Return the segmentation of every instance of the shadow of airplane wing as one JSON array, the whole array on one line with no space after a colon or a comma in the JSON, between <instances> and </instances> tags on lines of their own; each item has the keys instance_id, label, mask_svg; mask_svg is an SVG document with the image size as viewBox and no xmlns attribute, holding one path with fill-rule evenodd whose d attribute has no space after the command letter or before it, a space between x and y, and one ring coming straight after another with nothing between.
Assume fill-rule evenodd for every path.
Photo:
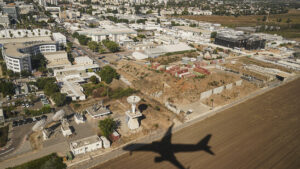
<instances>
[{"instance_id":1,"label":"shadow of airplane wing","mask_svg":"<svg viewBox=\"0 0 300 169\"><path fill-rule=\"evenodd\" d=\"M161 142L170 143L171 145L172 133L172 129L174 125L173 123L168 129L164 136L161 140Z\"/></svg>"},{"instance_id":2,"label":"shadow of airplane wing","mask_svg":"<svg viewBox=\"0 0 300 169\"><path fill-rule=\"evenodd\" d=\"M132 152L135 151L155 151L155 147L151 144L141 144L137 143L135 144L130 144L124 147L123 146L123 150Z\"/></svg>"},{"instance_id":3,"label":"shadow of airplane wing","mask_svg":"<svg viewBox=\"0 0 300 169\"><path fill-rule=\"evenodd\" d=\"M154 161L157 163L160 162L164 161L168 161L179 169L185 169L183 165L178 161L174 154L175 153L169 152L165 152L167 153L161 154L161 157L155 157Z\"/></svg>"}]
</instances>

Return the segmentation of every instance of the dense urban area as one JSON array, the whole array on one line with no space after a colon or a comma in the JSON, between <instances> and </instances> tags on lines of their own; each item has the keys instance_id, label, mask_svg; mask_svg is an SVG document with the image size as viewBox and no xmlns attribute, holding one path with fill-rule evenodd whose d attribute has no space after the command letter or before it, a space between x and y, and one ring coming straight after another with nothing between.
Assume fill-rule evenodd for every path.
<instances>
[{"instance_id":1,"label":"dense urban area","mask_svg":"<svg viewBox=\"0 0 300 169\"><path fill-rule=\"evenodd\" d=\"M299 131L299 97L299 92L300 58L300 1L294 0L108 0L0 0L0 168L20 169L109 168L177 168L182 169L186 167L201 168L201 163L208 168L219 168L223 164L244 155L239 153L219 159L218 151L222 154L220 146L210 149L206 143L225 146L227 133L232 135L232 139L239 136L239 150L250 137L259 137L250 131L248 136L236 134L248 129L247 124L254 126L252 131L265 130L275 130L286 134L291 142L293 134L285 131ZM196 156L190 160L192 156L164 157L164 152L158 157L140 152L132 156L128 155L137 149L143 149L143 145L133 145L137 142L154 143L163 136L162 141L171 140L172 126L178 133L174 134L177 142L200 139L204 137L202 126L212 133L224 130L217 140L207 143L212 135L208 135L198 145L205 151L217 157L217 161L214 166L209 156ZM261 120L272 117L290 118L290 130L286 126L284 122L265 123ZM261 168L258 166L240 166L243 160L237 161L234 165L226 165L220 168ZM299 162L280 160L294 168L300 168ZM263 139L260 143L253 145L262 151L261 143L267 143L268 139ZM164 142L164 149L156 151L170 151ZM247 152L255 153L249 144ZM276 162L270 160L266 168ZM281 111L287 111L287 115L283 115ZM277 125L285 128L276 129ZM180 164L180 159L186 162ZM163 161L170 163L159 163Z\"/></svg>"}]
</instances>

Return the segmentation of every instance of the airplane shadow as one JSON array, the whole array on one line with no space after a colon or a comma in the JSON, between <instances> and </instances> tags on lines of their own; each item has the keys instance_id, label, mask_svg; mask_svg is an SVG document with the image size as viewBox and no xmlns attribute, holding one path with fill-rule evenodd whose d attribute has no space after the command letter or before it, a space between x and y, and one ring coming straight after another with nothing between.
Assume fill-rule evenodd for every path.
<instances>
[{"instance_id":1,"label":"airplane shadow","mask_svg":"<svg viewBox=\"0 0 300 169\"><path fill-rule=\"evenodd\" d=\"M175 155L175 153L182 152L187 152L204 151L210 154L210 155L214 155L216 154L212 151L210 146L208 146L208 143L212 135L210 134L207 135L197 143L195 144L173 144L171 143L172 133L173 124L172 124L167 131L164 136L160 141L155 141L149 144L130 144L122 148L124 149L122 150L129 151L131 155L133 151L149 151L154 152L159 154L160 155L154 158L154 162L158 163L164 161L168 161L179 169L185 169L185 168L177 159Z\"/></svg>"}]
</instances>

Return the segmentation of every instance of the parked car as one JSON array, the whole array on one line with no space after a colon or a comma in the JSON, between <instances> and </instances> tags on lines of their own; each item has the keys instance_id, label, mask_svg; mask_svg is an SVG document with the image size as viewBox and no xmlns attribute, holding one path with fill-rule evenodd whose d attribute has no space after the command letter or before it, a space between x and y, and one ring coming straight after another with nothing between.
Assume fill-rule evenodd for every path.
<instances>
[{"instance_id":1,"label":"parked car","mask_svg":"<svg viewBox=\"0 0 300 169\"><path fill-rule=\"evenodd\" d=\"M19 126L25 124L25 121L23 120L19 120L18 123Z\"/></svg>"},{"instance_id":2,"label":"parked car","mask_svg":"<svg viewBox=\"0 0 300 169\"><path fill-rule=\"evenodd\" d=\"M98 57L98 59L102 59L106 57L105 56L102 56Z\"/></svg>"},{"instance_id":3,"label":"parked car","mask_svg":"<svg viewBox=\"0 0 300 169\"><path fill-rule=\"evenodd\" d=\"M109 62L105 60L103 60L101 61L105 64L109 64Z\"/></svg>"},{"instance_id":4,"label":"parked car","mask_svg":"<svg viewBox=\"0 0 300 169\"><path fill-rule=\"evenodd\" d=\"M32 118L28 118L24 121L26 121L26 123L32 123L33 121L33 119Z\"/></svg>"},{"instance_id":5,"label":"parked car","mask_svg":"<svg viewBox=\"0 0 300 169\"><path fill-rule=\"evenodd\" d=\"M47 116L46 115L42 115L41 118L43 119L47 119Z\"/></svg>"},{"instance_id":6,"label":"parked car","mask_svg":"<svg viewBox=\"0 0 300 169\"><path fill-rule=\"evenodd\" d=\"M13 127L17 127L18 125L18 121L13 121L12 126Z\"/></svg>"}]
</instances>

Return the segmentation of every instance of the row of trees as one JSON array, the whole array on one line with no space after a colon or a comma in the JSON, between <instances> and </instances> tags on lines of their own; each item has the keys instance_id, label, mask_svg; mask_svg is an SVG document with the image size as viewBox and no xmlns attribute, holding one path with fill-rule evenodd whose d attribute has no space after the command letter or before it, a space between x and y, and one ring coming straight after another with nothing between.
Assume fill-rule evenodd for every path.
<instances>
[{"instance_id":1,"label":"row of trees","mask_svg":"<svg viewBox=\"0 0 300 169\"><path fill-rule=\"evenodd\" d=\"M96 51L100 53L104 53L106 51L103 49L103 45L110 51L114 53L114 52L118 52L120 49L119 45L116 43L112 41L108 40L103 40L103 41L98 43L94 41L91 41L91 38L89 38L84 35L80 35L78 34L80 33L76 32L71 36L74 38L78 39L79 43L82 45L88 45L88 46L92 51L96 52Z\"/></svg>"},{"instance_id":2,"label":"row of trees","mask_svg":"<svg viewBox=\"0 0 300 169\"><path fill-rule=\"evenodd\" d=\"M102 43L108 50L114 53L115 52L121 51L120 50L120 48L118 44L112 41L108 40L103 40Z\"/></svg>"},{"instance_id":3,"label":"row of trees","mask_svg":"<svg viewBox=\"0 0 300 169\"><path fill-rule=\"evenodd\" d=\"M98 43L94 41L89 41L91 42L87 42L89 43L87 44L90 49L94 52L103 53L105 52L105 48L104 50L103 46L101 42Z\"/></svg>"},{"instance_id":4,"label":"row of trees","mask_svg":"<svg viewBox=\"0 0 300 169\"><path fill-rule=\"evenodd\" d=\"M78 39L78 40L81 46L82 45L87 45L90 40L91 42L91 38L88 37L84 35L80 35L78 34L80 33L77 32L73 33L72 37Z\"/></svg>"}]
</instances>

